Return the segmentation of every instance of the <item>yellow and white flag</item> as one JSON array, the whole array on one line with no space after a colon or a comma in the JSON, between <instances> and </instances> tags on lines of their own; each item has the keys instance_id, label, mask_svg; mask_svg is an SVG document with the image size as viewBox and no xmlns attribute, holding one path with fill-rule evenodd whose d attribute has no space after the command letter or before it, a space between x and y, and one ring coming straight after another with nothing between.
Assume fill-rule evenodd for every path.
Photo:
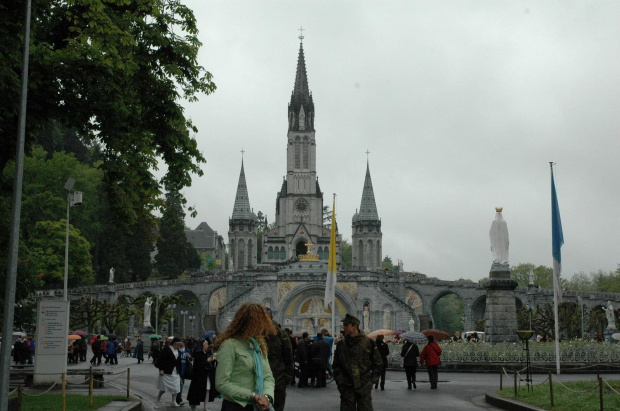
<instances>
[{"instance_id":1,"label":"yellow and white flag","mask_svg":"<svg viewBox=\"0 0 620 411\"><path fill-rule=\"evenodd\" d=\"M329 255L327 273L327 277L324 300L324 307L326 310L331 302L332 304L332 312L334 312L335 291L337 270L336 255L336 230L335 207L335 198L334 200L332 209L331 228Z\"/></svg>"}]
</instances>

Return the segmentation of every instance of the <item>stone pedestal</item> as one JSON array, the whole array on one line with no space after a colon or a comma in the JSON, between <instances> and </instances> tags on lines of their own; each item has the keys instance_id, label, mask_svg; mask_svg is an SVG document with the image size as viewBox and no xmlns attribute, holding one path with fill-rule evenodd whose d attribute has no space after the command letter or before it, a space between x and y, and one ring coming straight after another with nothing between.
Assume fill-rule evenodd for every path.
<instances>
[{"instance_id":1,"label":"stone pedestal","mask_svg":"<svg viewBox=\"0 0 620 411\"><path fill-rule=\"evenodd\" d=\"M518 285L516 281L512 279L509 271L491 271L489 280L486 281L484 285L486 289L486 308L484 317L485 321L484 329L485 335L485 342L493 343L504 342L518 342L517 329L516 304L514 291Z\"/></svg>"}]
</instances>

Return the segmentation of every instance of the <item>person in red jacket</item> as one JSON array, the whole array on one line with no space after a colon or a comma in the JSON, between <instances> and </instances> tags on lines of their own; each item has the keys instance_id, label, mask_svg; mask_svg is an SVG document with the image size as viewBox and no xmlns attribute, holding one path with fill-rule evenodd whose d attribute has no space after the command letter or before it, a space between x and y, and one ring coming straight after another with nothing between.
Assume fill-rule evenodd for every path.
<instances>
[{"instance_id":1,"label":"person in red jacket","mask_svg":"<svg viewBox=\"0 0 620 411\"><path fill-rule=\"evenodd\" d=\"M434 336L428 336L428 342L422 351L420 355L420 363L422 366L426 361L426 366L431 386L431 389L437 389L438 377L438 367L441 363L440 358L442 351L438 344L434 342Z\"/></svg>"}]
</instances>

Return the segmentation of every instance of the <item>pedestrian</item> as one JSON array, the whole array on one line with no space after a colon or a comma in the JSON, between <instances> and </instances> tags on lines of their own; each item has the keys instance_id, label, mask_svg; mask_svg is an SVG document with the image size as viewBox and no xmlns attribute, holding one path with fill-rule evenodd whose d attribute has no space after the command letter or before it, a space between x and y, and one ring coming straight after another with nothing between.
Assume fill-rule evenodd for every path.
<instances>
[{"instance_id":1,"label":"pedestrian","mask_svg":"<svg viewBox=\"0 0 620 411\"><path fill-rule=\"evenodd\" d=\"M383 334L376 337L375 342L383 364L383 367L381 371L380 380L380 386L381 390L384 390L385 384L386 371L388 366L389 346L385 343ZM379 383L375 383L375 389L378 389Z\"/></svg>"},{"instance_id":2,"label":"pedestrian","mask_svg":"<svg viewBox=\"0 0 620 411\"><path fill-rule=\"evenodd\" d=\"M314 343L315 347L315 354L313 358L314 365L315 367L316 385L317 388L321 388L326 387L326 373L328 368L331 351L329 344L324 339L323 333L317 333L317 341Z\"/></svg>"},{"instance_id":3,"label":"pedestrian","mask_svg":"<svg viewBox=\"0 0 620 411\"><path fill-rule=\"evenodd\" d=\"M156 363L157 360L161 351L161 347L160 342L156 339L152 339L149 353L149 357L153 359L153 363Z\"/></svg>"},{"instance_id":4,"label":"pedestrian","mask_svg":"<svg viewBox=\"0 0 620 411\"><path fill-rule=\"evenodd\" d=\"M304 388L309 387L308 383L308 379L310 375L310 367L308 355L309 355L309 350L310 340L308 332L303 332L302 337L299 341L296 352L299 365L300 373L298 385L299 388Z\"/></svg>"},{"instance_id":5,"label":"pedestrian","mask_svg":"<svg viewBox=\"0 0 620 411\"><path fill-rule=\"evenodd\" d=\"M230 411L241 410L252 411L256 408L260 411L265 411L269 409L270 404L275 405L273 399L275 383L267 357L267 346L263 337L264 333L273 335L276 331L266 310L262 305L253 303L245 303L240 307L232 321L224 332L215 340L215 348L219 350L217 354L218 364L216 371L216 388L221 394L223 398L222 411Z\"/></svg>"},{"instance_id":6,"label":"pedestrian","mask_svg":"<svg viewBox=\"0 0 620 411\"><path fill-rule=\"evenodd\" d=\"M423 349L420 355L420 365L426 363L427 372L428 372L431 389L437 389L438 377L438 367L441 363L440 358L442 351L438 344L434 342L434 337L431 335L427 337L428 341L426 345Z\"/></svg>"},{"instance_id":7,"label":"pedestrian","mask_svg":"<svg viewBox=\"0 0 620 411\"><path fill-rule=\"evenodd\" d=\"M416 383L417 359L420 355L419 350L417 344L412 342L406 341L401 350L401 357L403 357L403 365L405 369L407 382L407 389L411 390L411 388L417 389Z\"/></svg>"},{"instance_id":8,"label":"pedestrian","mask_svg":"<svg viewBox=\"0 0 620 411\"><path fill-rule=\"evenodd\" d=\"M265 308L270 316L272 324L277 333L265 335L266 342L268 350L268 359L275 383L274 394L274 405L275 411L280 411L284 410L286 399L286 388L293 377L294 371L292 348L288 333L281 328L273 319L270 308Z\"/></svg>"},{"instance_id":9,"label":"pedestrian","mask_svg":"<svg viewBox=\"0 0 620 411\"><path fill-rule=\"evenodd\" d=\"M125 356L127 357L131 357L131 353L132 345L130 340L129 337L126 337L124 344L124 348Z\"/></svg>"},{"instance_id":10,"label":"pedestrian","mask_svg":"<svg viewBox=\"0 0 620 411\"><path fill-rule=\"evenodd\" d=\"M85 334L84 336L83 334L78 342L79 342L79 361L81 362L85 362L86 360L88 345Z\"/></svg>"},{"instance_id":11,"label":"pedestrian","mask_svg":"<svg viewBox=\"0 0 620 411\"><path fill-rule=\"evenodd\" d=\"M181 346L179 351L181 358L180 386L180 390L176 398L176 402L181 406L185 405L182 399L182 393L185 381L187 369L192 366L191 362L192 358L190 350L185 347L185 341L181 338ZM188 379L191 379L191 375L190 375Z\"/></svg>"},{"instance_id":12,"label":"pedestrian","mask_svg":"<svg viewBox=\"0 0 620 411\"><path fill-rule=\"evenodd\" d=\"M337 343L332 366L341 401L340 406L340 411L353 411L357 410L372 411L372 386L378 382L383 364L379 353L373 340L367 338L363 331L359 330L359 319L347 313L343 320L344 338Z\"/></svg>"},{"instance_id":13,"label":"pedestrian","mask_svg":"<svg viewBox=\"0 0 620 411\"><path fill-rule=\"evenodd\" d=\"M187 399L191 409L195 411L202 401L204 403L203 410L207 411L207 402L213 402L215 398L219 394L215 389L215 372L217 365L217 360L212 345L207 339L201 344L195 344L196 349L193 352L193 373L187 396Z\"/></svg>"},{"instance_id":14,"label":"pedestrian","mask_svg":"<svg viewBox=\"0 0 620 411\"><path fill-rule=\"evenodd\" d=\"M171 400L170 407L180 407L176 401L177 394L180 392L180 376L182 359L179 351L181 347L181 340L175 337L170 344L163 349L160 354L157 361L157 367L159 370L158 389L159 391L157 401L160 402L162 397L165 392L171 393Z\"/></svg>"},{"instance_id":15,"label":"pedestrian","mask_svg":"<svg viewBox=\"0 0 620 411\"><path fill-rule=\"evenodd\" d=\"M29 355L29 352L26 341L22 335L20 335L13 345L13 358L16 365L25 364Z\"/></svg>"},{"instance_id":16,"label":"pedestrian","mask_svg":"<svg viewBox=\"0 0 620 411\"><path fill-rule=\"evenodd\" d=\"M138 363L139 364L144 361L143 355L144 351L144 345L142 340L138 337L137 343L135 348L133 357L137 359Z\"/></svg>"},{"instance_id":17,"label":"pedestrian","mask_svg":"<svg viewBox=\"0 0 620 411\"><path fill-rule=\"evenodd\" d=\"M93 356L89 363L92 365L99 365L101 364L101 360L102 354L100 336L96 335L94 335L92 340L91 341L91 350L93 354Z\"/></svg>"},{"instance_id":18,"label":"pedestrian","mask_svg":"<svg viewBox=\"0 0 620 411\"><path fill-rule=\"evenodd\" d=\"M33 336L31 334L29 337L28 335L28 340L29 346L28 344L29 351L29 355L27 363L29 364L33 364L34 362L34 358L36 346L36 343Z\"/></svg>"}]
</instances>

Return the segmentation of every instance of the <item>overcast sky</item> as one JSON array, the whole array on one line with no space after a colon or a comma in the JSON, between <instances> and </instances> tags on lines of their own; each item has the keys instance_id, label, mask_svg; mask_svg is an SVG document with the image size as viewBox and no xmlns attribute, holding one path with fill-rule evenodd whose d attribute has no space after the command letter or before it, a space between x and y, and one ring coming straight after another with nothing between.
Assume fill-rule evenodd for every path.
<instances>
[{"instance_id":1,"label":"overcast sky","mask_svg":"<svg viewBox=\"0 0 620 411\"><path fill-rule=\"evenodd\" d=\"M189 205L197 207L198 218L185 221L192 229L204 220L228 241L228 219L232 213L241 162L241 149L245 150L245 169L251 206L275 222L275 199L286 171L287 105L293 88L299 45L299 26L303 26L307 71L316 111L317 172L327 205L337 193L337 219L342 237L351 240L351 218L360 204L366 165L366 150L370 150L370 169L382 227L384 255L403 260L405 271L416 271L447 280L462 278L477 280L488 276L492 260L488 232L497 206L503 206L510 236L510 265L527 262L551 267L550 161L556 162L555 176L565 240L562 250L563 276L568 277L577 272L614 271L620 261L619 175L620 73L620 1L534 1L229 1L187 0L198 21L202 46L198 62L213 74L218 91L196 103L185 103L186 111L200 130L196 137L207 162L200 177L185 192Z\"/></svg>"}]
</instances>

